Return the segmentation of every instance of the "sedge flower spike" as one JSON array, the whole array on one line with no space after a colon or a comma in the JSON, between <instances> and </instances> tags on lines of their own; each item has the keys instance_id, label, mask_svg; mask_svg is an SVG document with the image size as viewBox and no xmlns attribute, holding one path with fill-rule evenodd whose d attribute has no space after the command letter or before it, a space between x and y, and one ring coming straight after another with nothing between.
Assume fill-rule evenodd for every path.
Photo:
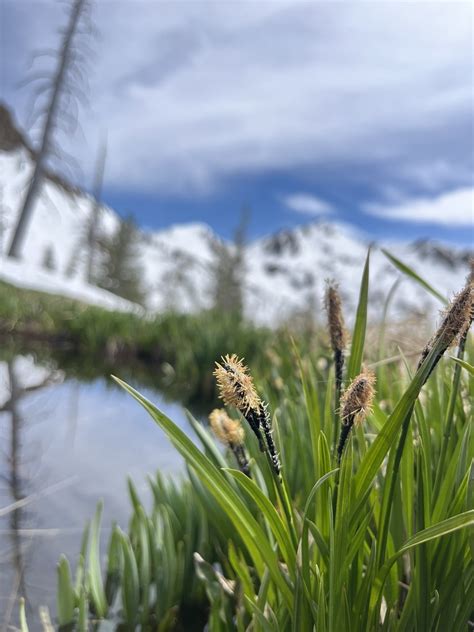
<instances>
[{"instance_id":1,"label":"sedge flower spike","mask_svg":"<svg viewBox=\"0 0 474 632\"><path fill-rule=\"evenodd\" d=\"M240 422L231 418L224 409L214 409L209 415L209 420L211 428L215 435L224 445L228 445L230 447L242 445L244 441L245 435L244 430Z\"/></svg>"},{"instance_id":2,"label":"sedge flower spike","mask_svg":"<svg viewBox=\"0 0 474 632\"><path fill-rule=\"evenodd\" d=\"M337 284L332 281L328 281L325 296L325 306L328 318L328 326L331 342L331 346L334 351L343 351L346 345L346 333L342 309L342 303Z\"/></svg>"},{"instance_id":3,"label":"sedge flower spike","mask_svg":"<svg viewBox=\"0 0 474 632\"><path fill-rule=\"evenodd\" d=\"M245 432L240 422L231 418L224 409L214 409L209 416L209 420L211 428L217 438L225 445L230 448L234 455L241 471L245 474L250 477L250 472L248 460L245 451L244 446Z\"/></svg>"},{"instance_id":4,"label":"sedge flower spike","mask_svg":"<svg viewBox=\"0 0 474 632\"><path fill-rule=\"evenodd\" d=\"M466 286L454 296L448 307L444 310L442 322L435 333L425 346L421 354L417 369L420 367L435 345L441 343L441 348L432 369L433 370L437 363L448 348L457 344L468 332L474 316L474 280L469 276Z\"/></svg>"},{"instance_id":5,"label":"sedge flower spike","mask_svg":"<svg viewBox=\"0 0 474 632\"><path fill-rule=\"evenodd\" d=\"M243 360L232 354L221 358L222 364L216 363L216 368L214 372L217 382L219 388L220 396L226 405L235 407L244 415L249 410L258 408L260 404L260 400L255 389L252 378L248 373L248 368L244 365Z\"/></svg>"},{"instance_id":6,"label":"sedge flower spike","mask_svg":"<svg viewBox=\"0 0 474 632\"><path fill-rule=\"evenodd\" d=\"M342 383L344 360L344 350L346 345L347 339L342 309L341 299L337 285L332 281L328 281L325 296L325 307L327 312L328 322L328 328L331 345L334 354L336 385L338 390L340 390Z\"/></svg>"},{"instance_id":7,"label":"sedge flower spike","mask_svg":"<svg viewBox=\"0 0 474 632\"><path fill-rule=\"evenodd\" d=\"M218 385L220 397L226 405L236 407L247 421L258 440L261 452L267 452L275 472L279 475L280 471L280 462L273 439L271 422L267 406L258 395L251 376L242 359L233 354L222 357L221 363L216 363L216 368L214 372Z\"/></svg>"},{"instance_id":8,"label":"sedge flower spike","mask_svg":"<svg viewBox=\"0 0 474 632\"><path fill-rule=\"evenodd\" d=\"M371 410L374 394L374 387L376 379L374 373L364 368L360 374L354 378L344 393L341 398L341 429L337 452L339 461L340 461L347 439L352 428L355 425L361 424Z\"/></svg>"}]
</instances>

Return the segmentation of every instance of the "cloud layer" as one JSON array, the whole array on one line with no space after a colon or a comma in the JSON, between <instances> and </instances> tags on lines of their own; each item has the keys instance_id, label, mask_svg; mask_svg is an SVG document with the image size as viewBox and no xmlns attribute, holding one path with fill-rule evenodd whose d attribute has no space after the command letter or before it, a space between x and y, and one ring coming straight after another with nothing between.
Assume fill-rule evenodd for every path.
<instances>
[{"instance_id":1,"label":"cloud layer","mask_svg":"<svg viewBox=\"0 0 474 632\"><path fill-rule=\"evenodd\" d=\"M95 18L102 36L96 45L97 60L91 68L90 109L81 119L87 144L76 139L70 142L84 164L92 164L97 138L103 129L108 131L109 145L106 179L108 186L126 190L144 190L190 196L215 189L231 177L282 170L315 170L343 164L371 169L381 167L399 181L437 193L444 188L462 187L469 181L472 165L472 4L466 3L283 2L135 2L99 3ZM50 46L57 40L53 26L64 21L51 2L6 2L7 10L17 13L16 37L6 43L5 60L15 57L14 70L20 75L27 51ZM25 109L24 97L12 92L11 69L4 90Z\"/></svg>"},{"instance_id":2,"label":"cloud layer","mask_svg":"<svg viewBox=\"0 0 474 632\"><path fill-rule=\"evenodd\" d=\"M370 214L388 219L414 223L437 224L449 227L469 227L473 231L474 221L474 187L464 187L433 198L421 198L409 200L395 206L368 205L365 210Z\"/></svg>"},{"instance_id":3,"label":"cloud layer","mask_svg":"<svg viewBox=\"0 0 474 632\"><path fill-rule=\"evenodd\" d=\"M295 212L310 216L317 216L329 214L333 211L332 206L326 202L313 195L304 193L296 193L283 197L282 201L286 207Z\"/></svg>"}]
</instances>

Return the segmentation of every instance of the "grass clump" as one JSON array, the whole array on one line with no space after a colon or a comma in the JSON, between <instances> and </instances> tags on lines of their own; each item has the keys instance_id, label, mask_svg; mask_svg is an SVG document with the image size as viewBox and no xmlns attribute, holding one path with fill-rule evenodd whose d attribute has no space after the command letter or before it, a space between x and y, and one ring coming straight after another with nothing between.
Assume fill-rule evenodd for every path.
<instances>
[{"instance_id":1,"label":"grass clump","mask_svg":"<svg viewBox=\"0 0 474 632\"><path fill-rule=\"evenodd\" d=\"M199 446L149 401L121 380L116 381L146 409L187 463L188 479L163 498L161 490L149 515L132 492L133 514L128 533L117 531L111 537L104 582L113 570L117 588L108 598L100 568L93 564L87 579L75 592L72 610L60 623L77 628L84 602L89 604L89 617L117 617L131 629L174 629L183 624L187 595L193 595L211 630L296 631L466 631L472 616L474 581L471 546L474 522L471 431L469 389L472 385L472 347L466 332L472 317L473 288L471 283L454 299L439 328L413 368L402 355L388 363L375 362L364 370L369 268L366 263L346 373L341 382L341 424L334 426L334 412L339 403L333 366L321 363L322 354L310 353L297 341L274 354L265 378L254 380L238 356L225 356L215 372L225 404L251 427L244 440L238 422L223 410L212 413L213 427L230 451L222 455L208 430L192 421L199 440ZM232 446L236 443L244 449L248 472L236 470ZM280 454L277 469L262 416L274 433L273 444ZM458 344L458 363L445 356L451 344ZM67 598L68 578L58 583Z\"/></svg>"}]
</instances>

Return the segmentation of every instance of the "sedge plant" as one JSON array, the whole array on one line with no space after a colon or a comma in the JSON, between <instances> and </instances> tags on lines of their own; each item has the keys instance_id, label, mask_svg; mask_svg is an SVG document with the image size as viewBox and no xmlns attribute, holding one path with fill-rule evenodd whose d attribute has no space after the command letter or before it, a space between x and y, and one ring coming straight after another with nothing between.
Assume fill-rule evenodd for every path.
<instances>
[{"instance_id":1,"label":"sedge plant","mask_svg":"<svg viewBox=\"0 0 474 632\"><path fill-rule=\"evenodd\" d=\"M464 632L470 624L474 607L474 569L472 556L474 479L470 392L473 378L472 345L467 332L473 316L473 288L471 279L447 307L440 325L412 367L402 353L385 366L364 364L371 260L367 257L344 375L335 374L294 340L275 363L269 380L259 380L230 348L214 372L225 408L211 413L212 429L227 450L222 454L209 430L194 422L198 445L148 400L118 377L116 381L146 409L187 463L188 480L155 506L150 517L132 492L134 510L128 533L115 528L111 535L105 580L99 566L94 525L87 565L83 551L74 584L64 560L59 564L60 623L84 630L86 620L105 618L112 612L132 629L172 629L182 616L186 595L194 594L203 608L211 631L302 632L375 631ZM420 276L403 264L403 272L426 289L432 287ZM452 346L458 346L457 356L448 355ZM342 391L340 401L335 401L334 389ZM336 406L339 422L334 424Z\"/></svg>"}]
</instances>

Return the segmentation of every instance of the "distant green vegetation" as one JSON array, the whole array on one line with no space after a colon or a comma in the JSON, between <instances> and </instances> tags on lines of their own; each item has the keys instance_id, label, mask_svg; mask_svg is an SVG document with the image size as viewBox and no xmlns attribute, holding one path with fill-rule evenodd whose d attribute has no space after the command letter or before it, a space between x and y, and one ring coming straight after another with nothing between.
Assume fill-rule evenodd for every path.
<instances>
[{"instance_id":1,"label":"distant green vegetation","mask_svg":"<svg viewBox=\"0 0 474 632\"><path fill-rule=\"evenodd\" d=\"M104 565L99 547L100 507L86 535L74 574L64 556L58 565L57 621L61 629L83 631L104 618L126 630L203 630L205 620L210 632L339 632L400 631L464 632L471 626L474 580L472 559L473 499L473 435L470 421L473 372L473 348L467 332L473 313L473 287L467 284L413 365L401 354L384 362L384 324L380 331L378 352L367 347L367 319L369 268L367 261L349 349L343 336L332 336L334 356L344 345L343 396L339 403L333 365L325 347L310 348L304 340L285 341L266 354L265 376L248 360L255 383L237 359L225 360L218 374L229 416L216 433L230 447L223 455L209 430L191 419L198 438L197 445L163 413L124 382L119 382L146 410L186 461L188 478L180 484L167 483L159 476L150 480L154 503L148 511L130 483L132 513L128 529L113 528ZM250 466L248 477L235 457L236 440ZM222 346L211 360L230 349L233 340L219 339ZM280 456L275 459L270 446L270 428ZM234 431L239 420L246 437ZM372 367L363 368L363 362L372 356ZM340 436L348 438L341 448Z\"/></svg>"},{"instance_id":2,"label":"distant green vegetation","mask_svg":"<svg viewBox=\"0 0 474 632\"><path fill-rule=\"evenodd\" d=\"M3 338L3 355L10 349L12 353L33 351L45 361L53 361L70 374L87 380L117 372L141 386L149 385L161 388L169 396L186 403L210 401L216 398L212 374L214 363L222 354L235 350L254 365L263 366L265 353L271 339L271 331L244 322L237 314L208 310L195 315L170 313L149 317L128 313L115 312L62 297L17 288L0 281L0 334Z\"/></svg>"}]
</instances>

